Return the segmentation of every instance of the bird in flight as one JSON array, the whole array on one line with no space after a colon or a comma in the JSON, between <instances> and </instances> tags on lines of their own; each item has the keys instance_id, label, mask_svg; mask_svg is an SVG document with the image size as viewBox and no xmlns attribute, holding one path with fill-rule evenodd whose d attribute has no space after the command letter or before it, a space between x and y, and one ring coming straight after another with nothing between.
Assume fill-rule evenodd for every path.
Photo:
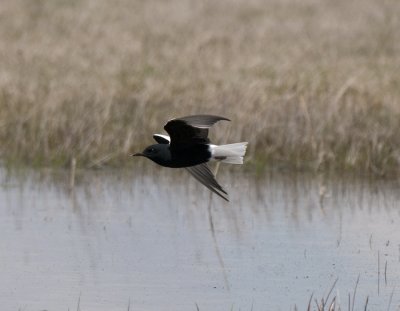
<instances>
[{"instance_id":1,"label":"bird in flight","mask_svg":"<svg viewBox=\"0 0 400 311\"><path fill-rule=\"evenodd\" d=\"M153 137L158 144L151 145L146 148L140 153L133 154L133 156L142 156L147 158L164 167L179 168L184 168L195 178L210 190L227 201L228 201L228 194L216 180L214 175L207 164L210 160L214 160L232 164L243 164L243 158L246 152L247 142L243 142L223 145L215 145L211 143L208 137L209 128L217 122L221 120L231 121L223 117L211 115L193 115L170 120L165 124L164 129L170 135L154 134Z\"/></svg>"}]
</instances>

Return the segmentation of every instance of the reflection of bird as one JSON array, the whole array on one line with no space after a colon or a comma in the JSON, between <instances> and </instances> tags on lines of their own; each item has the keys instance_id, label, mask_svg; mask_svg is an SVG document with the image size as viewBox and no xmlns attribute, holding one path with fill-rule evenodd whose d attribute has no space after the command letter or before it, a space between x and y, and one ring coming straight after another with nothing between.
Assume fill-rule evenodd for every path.
<instances>
[{"instance_id":1,"label":"reflection of bird","mask_svg":"<svg viewBox=\"0 0 400 311\"><path fill-rule=\"evenodd\" d=\"M209 189L224 199L228 201L227 192L219 185L207 164L208 161L213 160L234 164L243 164L243 157L245 153L248 142L244 142L219 146L211 144L208 138L208 130L212 125L221 120L231 121L227 118L211 115L195 115L169 120L164 128L169 135L154 134L153 137L158 143L150 146L140 153L133 154L133 156L143 156L153 161L162 166L176 168L185 168L199 181Z\"/></svg>"}]
</instances>

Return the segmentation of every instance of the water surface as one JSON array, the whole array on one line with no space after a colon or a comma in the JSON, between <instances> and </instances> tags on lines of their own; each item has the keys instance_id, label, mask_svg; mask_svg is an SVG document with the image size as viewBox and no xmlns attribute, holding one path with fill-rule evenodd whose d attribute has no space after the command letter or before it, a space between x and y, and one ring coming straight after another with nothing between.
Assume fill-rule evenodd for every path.
<instances>
[{"instance_id":1,"label":"water surface","mask_svg":"<svg viewBox=\"0 0 400 311\"><path fill-rule=\"evenodd\" d=\"M397 181L369 181L352 178L324 178L313 175L268 174L262 177L239 171L218 175L219 179L229 192L231 200L229 204L217 197L210 198L210 192L184 172L163 169L146 172L120 171L79 172L75 191L68 190L68 173L25 172L21 175L9 175L3 169L0 179L0 278L0 299L3 310L147 310L246 310L293 310L295 305L305 311L310 295L319 299L325 296L337 278L337 282L332 294L347 311L348 294L353 294L359 275L355 306L362 310L368 296L369 310L385 310L391 300L391 310L397 310L400 304L400 200Z\"/></svg>"}]
</instances>

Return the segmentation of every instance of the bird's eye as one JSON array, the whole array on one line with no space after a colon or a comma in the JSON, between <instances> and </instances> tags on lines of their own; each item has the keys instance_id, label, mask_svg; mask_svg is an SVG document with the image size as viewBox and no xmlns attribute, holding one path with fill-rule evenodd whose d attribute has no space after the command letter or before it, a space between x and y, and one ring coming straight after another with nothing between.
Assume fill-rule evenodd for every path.
<instances>
[{"instance_id":1,"label":"bird's eye","mask_svg":"<svg viewBox=\"0 0 400 311\"><path fill-rule=\"evenodd\" d=\"M152 153L156 150L154 148L150 148L148 151L148 152Z\"/></svg>"}]
</instances>

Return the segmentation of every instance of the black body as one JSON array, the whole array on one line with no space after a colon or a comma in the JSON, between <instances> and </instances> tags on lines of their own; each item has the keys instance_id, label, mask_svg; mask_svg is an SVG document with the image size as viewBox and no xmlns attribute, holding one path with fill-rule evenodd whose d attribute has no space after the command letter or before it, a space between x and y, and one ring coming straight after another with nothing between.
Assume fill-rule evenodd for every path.
<instances>
[{"instance_id":1,"label":"black body","mask_svg":"<svg viewBox=\"0 0 400 311\"><path fill-rule=\"evenodd\" d=\"M183 168L197 165L203 163L208 162L211 157L211 153L209 150L209 144L202 144L180 145L172 148L170 144L156 144L148 147L143 151L142 155L148 158L158 164L165 167L176 168Z\"/></svg>"},{"instance_id":2,"label":"black body","mask_svg":"<svg viewBox=\"0 0 400 311\"><path fill-rule=\"evenodd\" d=\"M208 162L211 158L211 153L208 144L194 144L186 146L181 146L178 148L170 148L171 156L171 161L169 167L177 168L194 166L203 163Z\"/></svg>"}]
</instances>

